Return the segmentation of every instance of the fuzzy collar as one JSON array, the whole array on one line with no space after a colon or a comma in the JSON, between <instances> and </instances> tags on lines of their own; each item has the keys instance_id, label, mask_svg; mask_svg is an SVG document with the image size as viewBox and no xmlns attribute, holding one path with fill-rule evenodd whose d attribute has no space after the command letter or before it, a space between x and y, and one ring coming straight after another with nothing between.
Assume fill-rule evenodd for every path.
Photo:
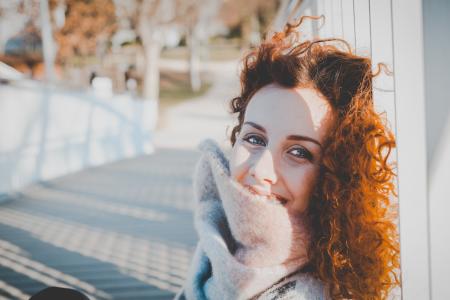
<instances>
[{"instance_id":1,"label":"fuzzy collar","mask_svg":"<svg viewBox=\"0 0 450 300\"><path fill-rule=\"evenodd\" d=\"M295 272L307 262L308 231L302 219L289 216L286 208L278 202L252 193L230 177L229 164L227 159L215 142L207 140L199 145L203 154L197 166L194 178L194 192L196 203L194 221L199 240L184 289L186 299L248 299L256 296L283 278Z\"/></svg>"}]
</instances>

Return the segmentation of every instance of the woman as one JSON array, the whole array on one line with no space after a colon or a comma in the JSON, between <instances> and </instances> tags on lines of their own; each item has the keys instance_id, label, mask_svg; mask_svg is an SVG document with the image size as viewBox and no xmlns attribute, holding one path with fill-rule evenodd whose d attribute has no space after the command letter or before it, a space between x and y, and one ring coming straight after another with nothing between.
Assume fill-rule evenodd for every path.
<instances>
[{"instance_id":1,"label":"woman","mask_svg":"<svg viewBox=\"0 0 450 300\"><path fill-rule=\"evenodd\" d=\"M237 113L238 123L231 133L232 152L229 160L213 142L207 141L201 145L203 155L197 167L194 183L196 201L195 222L199 240L185 286L175 298L182 299L375 299L386 298L393 287L398 286L399 250L396 227L391 213L390 196L394 194L394 173L387 161L395 142L393 136L374 109L372 87L371 60L329 44L334 41L349 46L344 41L336 39L308 41L299 41L298 32L294 31L302 23L303 17L297 25L287 25L283 32L277 33L246 56L241 77L242 94L231 101L232 112Z\"/></svg>"}]
</instances>

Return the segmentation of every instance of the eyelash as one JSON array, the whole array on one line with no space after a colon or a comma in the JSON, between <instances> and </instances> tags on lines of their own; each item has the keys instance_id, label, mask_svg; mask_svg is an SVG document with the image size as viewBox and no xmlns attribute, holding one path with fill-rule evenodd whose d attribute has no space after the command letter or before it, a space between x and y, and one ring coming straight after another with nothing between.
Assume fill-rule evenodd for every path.
<instances>
[{"instance_id":1,"label":"eyelash","mask_svg":"<svg viewBox=\"0 0 450 300\"><path fill-rule=\"evenodd\" d=\"M306 159L310 161L313 161L313 156L310 151L309 151L303 147L295 147L290 149L288 152L291 153L295 158ZM264 139L258 135L253 134L249 134L243 138L243 140L252 145L262 146L266 146L266 143ZM294 150L296 150L301 151L299 155L292 154L293 149ZM255 138L259 140L260 141L254 142L250 141Z\"/></svg>"},{"instance_id":2,"label":"eyelash","mask_svg":"<svg viewBox=\"0 0 450 300\"><path fill-rule=\"evenodd\" d=\"M308 160L311 161L313 160L313 156L312 155L309 151L302 147L296 147L289 150L290 153L293 150L299 150L301 153L301 155L293 155L298 158L303 158Z\"/></svg>"},{"instance_id":3,"label":"eyelash","mask_svg":"<svg viewBox=\"0 0 450 300\"><path fill-rule=\"evenodd\" d=\"M244 137L243 140L251 144L252 145L256 145L266 146L266 144L265 140L261 137L257 135L253 134L249 134ZM259 139L260 143L256 143L249 141L254 138L255 138ZM262 145L261 144L262 142Z\"/></svg>"}]
</instances>

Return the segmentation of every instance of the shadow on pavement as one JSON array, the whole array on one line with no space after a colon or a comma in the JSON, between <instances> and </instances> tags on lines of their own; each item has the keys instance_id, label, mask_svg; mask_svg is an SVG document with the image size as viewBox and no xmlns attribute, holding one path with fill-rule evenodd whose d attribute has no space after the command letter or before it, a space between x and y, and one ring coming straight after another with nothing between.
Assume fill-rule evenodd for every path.
<instances>
[{"instance_id":1,"label":"shadow on pavement","mask_svg":"<svg viewBox=\"0 0 450 300\"><path fill-rule=\"evenodd\" d=\"M181 286L187 272L197 239L192 220L192 173L199 156L197 151L164 149L156 152L152 155L129 159L72 174L50 181L34 184L22 190L0 205L0 296L16 299L25 299L48 286L56 286L74 288L83 292L93 299L171 299Z\"/></svg>"}]
</instances>

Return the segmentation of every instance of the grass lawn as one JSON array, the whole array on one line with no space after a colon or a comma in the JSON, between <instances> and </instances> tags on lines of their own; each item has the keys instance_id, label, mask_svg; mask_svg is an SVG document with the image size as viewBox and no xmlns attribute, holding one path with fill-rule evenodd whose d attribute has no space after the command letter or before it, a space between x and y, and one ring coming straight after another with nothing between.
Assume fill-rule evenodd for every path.
<instances>
[{"instance_id":1,"label":"grass lawn","mask_svg":"<svg viewBox=\"0 0 450 300\"><path fill-rule=\"evenodd\" d=\"M201 52L201 60L221 61L234 60L241 58L242 54L239 46L232 44L216 44L208 46L208 50L206 53L205 51ZM187 60L189 56L189 52L187 47L175 47L177 48L163 49L161 54L161 58L170 59L180 59Z\"/></svg>"}]
</instances>

